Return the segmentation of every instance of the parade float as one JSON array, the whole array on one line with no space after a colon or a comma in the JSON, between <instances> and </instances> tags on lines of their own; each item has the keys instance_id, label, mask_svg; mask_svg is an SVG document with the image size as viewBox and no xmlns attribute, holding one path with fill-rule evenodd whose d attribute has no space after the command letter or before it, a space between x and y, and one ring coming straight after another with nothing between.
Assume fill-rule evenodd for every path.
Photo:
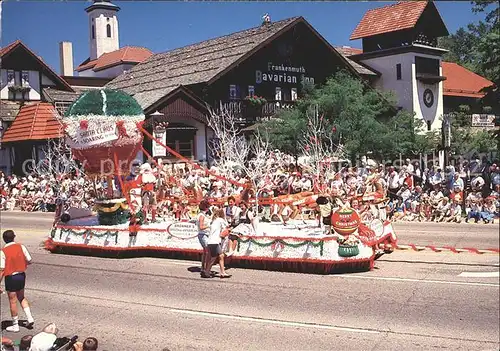
<instances>
[{"instance_id":1,"label":"parade float","mask_svg":"<svg viewBox=\"0 0 500 351\"><path fill-rule=\"evenodd\" d=\"M144 184L151 175L151 167L142 167L137 179L125 184L122 176L129 174L131 162L139 150L147 151L142 148L143 136L147 137L166 148L168 152L177 157L183 158L158 140L143 127L144 117L141 109L135 100L123 92L108 90L96 90L85 93L77 99L69 109L64 119L67 141L77 159L82 162L88 176L99 177L105 176L109 187L105 198L97 199L93 212L73 219L70 215L62 216L59 210L50 236L46 241L46 248L52 252L113 257L147 256L181 258L199 260L202 252L196 226L191 218L195 218L199 199L195 191L190 199L186 199L188 218L180 220L173 217L155 218L155 208L149 208L149 201L145 196ZM305 209L321 213L320 218L299 216L282 221L259 221L259 215L249 224L244 222L232 230L232 234L237 235L237 244L234 251L225 259L228 266L314 273L326 273L366 270L373 268L376 259L396 246L397 239L390 222L374 218L363 219L358 212L347 205L318 194L304 193L288 196L270 197L252 205L256 208L267 206L291 206L301 211ZM113 180L118 183L122 192L117 193L112 186ZM214 205L222 205L221 199L210 199ZM148 221L148 212L152 209L152 222ZM217 178L232 182L217 174L212 175ZM148 203L142 203L145 198Z\"/></svg>"}]
</instances>

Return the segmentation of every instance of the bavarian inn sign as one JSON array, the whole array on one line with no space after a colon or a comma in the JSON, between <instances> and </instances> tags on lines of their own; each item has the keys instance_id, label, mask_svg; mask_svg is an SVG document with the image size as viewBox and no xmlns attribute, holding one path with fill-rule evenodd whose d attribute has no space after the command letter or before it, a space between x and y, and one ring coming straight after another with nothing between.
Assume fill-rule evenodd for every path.
<instances>
[{"instance_id":1,"label":"bavarian inn sign","mask_svg":"<svg viewBox=\"0 0 500 351\"><path fill-rule=\"evenodd\" d=\"M267 71L263 72L259 70L256 70L256 85L264 82L287 83L291 84L304 83L309 83L314 84L314 78L305 76L306 71L303 66L299 67L293 67L281 65L276 65L271 62L268 62Z\"/></svg>"}]
</instances>

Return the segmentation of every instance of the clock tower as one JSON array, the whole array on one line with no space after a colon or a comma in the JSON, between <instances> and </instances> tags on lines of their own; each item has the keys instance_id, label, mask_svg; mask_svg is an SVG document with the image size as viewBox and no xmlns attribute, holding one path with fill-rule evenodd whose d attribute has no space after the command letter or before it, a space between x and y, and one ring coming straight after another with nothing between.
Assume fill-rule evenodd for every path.
<instances>
[{"instance_id":1,"label":"clock tower","mask_svg":"<svg viewBox=\"0 0 500 351\"><path fill-rule=\"evenodd\" d=\"M397 98L399 106L414 113L416 117L423 120L427 131L441 129L443 110L443 82L446 78L442 76L441 56L448 51L437 47L437 37L447 36L448 32L439 14L435 5L432 1L406 1L368 11L355 29L350 38L351 40L362 39L363 53L349 57L381 73L379 77L375 82L375 87L384 90L393 91Z\"/></svg>"},{"instance_id":2,"label":"clock tower","mask_svg":"<svg viewBox=\"0 0 500 351\"><path fill-rule=\"evenodd\" d=\"M115 51L119 49L119 37L117 13L121 8L107 0L94 0L92 5L91 5L84 10L88 13L89 23L90 60L95 60L101 56L102 54Z\"/></svg>"}]
</instances>

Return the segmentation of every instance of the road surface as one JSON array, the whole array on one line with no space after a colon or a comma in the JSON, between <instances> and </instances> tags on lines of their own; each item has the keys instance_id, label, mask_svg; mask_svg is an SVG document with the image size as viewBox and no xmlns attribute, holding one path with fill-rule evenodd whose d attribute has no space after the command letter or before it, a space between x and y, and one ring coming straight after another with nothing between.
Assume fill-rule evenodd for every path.
<instances>
[{"instance_id":1,"label":"road surface","mask_svg":"<svg viewBox=\"0 0 500 351\"><path fill-rule=\"evenodd\" d=\"M14 229L18 234L18 239L27 245L36 261L29 269L27 291L37 323L34 331L23 329L16 335L4 332L5 336L18 338L23 335L36 332L49 322L55 322L63 335L77 334L81 337L94 336L100 340L100 349L110 351L133 350L344 350L427 350L432 349L499 350L499 256L492 254L444 253L399 251L378 260L374 271L344 275L314 275L238 269L230 269L231 279L200 279L196 262L149 258L111 259L50 254L39 245L51 224L51 218L43 214L12 213L1 215L1 230ZM401 243L428 244L483 248L498 247L498 225L397 223L395 227ZM6 322L10 320L6 295L2 295L1 319Z\"/></svg>"}]
</instances>

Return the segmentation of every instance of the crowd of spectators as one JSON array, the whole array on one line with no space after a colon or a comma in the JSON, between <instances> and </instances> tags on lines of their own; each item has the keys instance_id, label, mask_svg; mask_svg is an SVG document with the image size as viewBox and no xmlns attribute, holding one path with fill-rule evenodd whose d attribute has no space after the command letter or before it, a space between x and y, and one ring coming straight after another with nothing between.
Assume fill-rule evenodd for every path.
<instances>
[{"instance_id":1,"label":"crowd of spectators","mask_svg":"<svg viewBox=\"0 0 500 351\"><path fill-rule=\"evenodd\" d=\"M357 167L342 164L336 169L316 175L291 161L284 163L282 158L273 160L269 170L256 181L260 194L275 196L297 193L307 191L332 195L351 202L359 211L363 212L362 199L364 194L374 191L376 186L382 187L387 199L383 204L386 208L388 218L397 221L419 221L458 222L471 220L478 222L491 223L498 215L498 196L500 189L500 168L497 164L484 161L464 162L457 166L448 166L442 169L435 165L422 170L418 162L412 162L408 159L399 167L363 163ZM70 206L91 209L95 200L104 194L107 187L106 178L96 182L78 174L10 176L0 173L0 210L43 211L53 211L58 198L63 197ZM186 198L186 189L199 188L203 197L218 198L240 195L250 180L240 171L232 171L230 175L216 167L211 167L210 173L187 164L182 167L164 164L151 162L153 170L158 179L158 212L160 217L171 211L177 204L161 199ZM129 180L136 178L137 169L124 179ZM120 192L120 183L115 177L114 186ZM227 182L217 175L232 179L234 182Z\"/></svg>"},{"instance_id":2,"label":"crowd of spectators","mask_svg":"<svg viewBox=\"0 0 500 351\"><path fill-rule=\"evenodd\" d=\"M64 350L77 351L94 351L98 350L98 340L93 337L88 337L82 341L78 341L78 336L70 337L62 337L58 336L59 332L58 328L53 322L44 327L42 331L34 335L25 335L19 340L15 341L5 337L2 337L1 344L1 351L60 351Z\"/></svg>"}]
</instances>

